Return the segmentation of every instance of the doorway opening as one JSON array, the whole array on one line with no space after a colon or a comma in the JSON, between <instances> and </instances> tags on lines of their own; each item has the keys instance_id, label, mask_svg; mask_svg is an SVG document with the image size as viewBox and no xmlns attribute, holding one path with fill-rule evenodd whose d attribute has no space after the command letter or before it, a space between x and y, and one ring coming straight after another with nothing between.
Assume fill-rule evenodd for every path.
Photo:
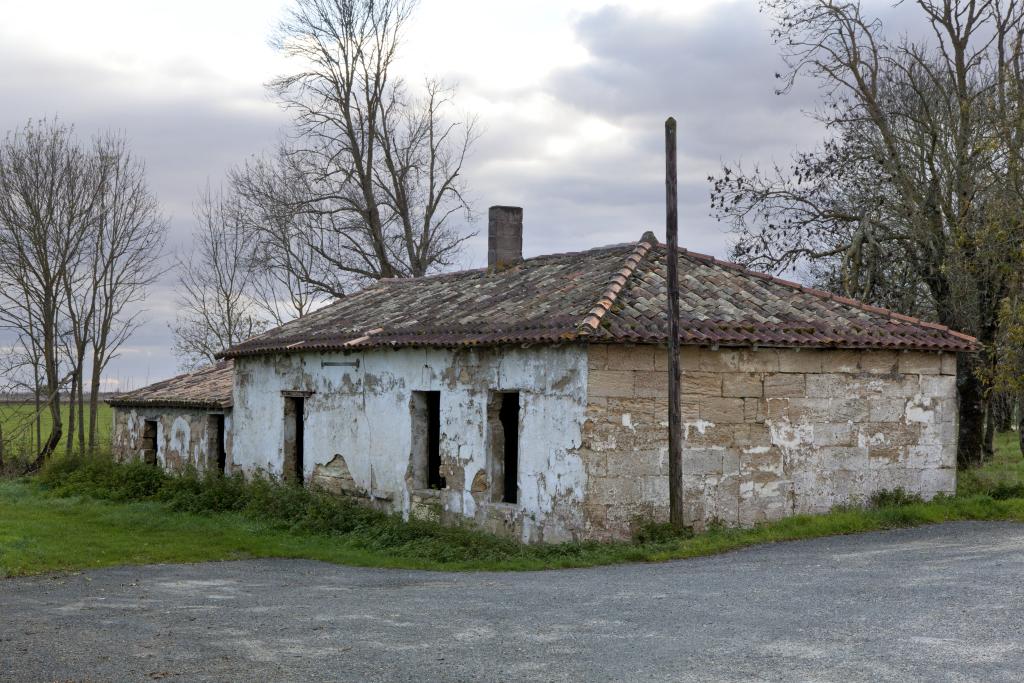
<instances>
[{"instance_id":1,"label":"doorway opening","mask_svg":"<svg viewBox=\"0 0 1024 683\"><path fill-rule=\"evenodd\" d=\"M440 440L440 391L413 391L411 405L412 419L412 446L413 486L417 488L442 489L446 487L446 480L441 473Z\"/></svg>"},{"instance_id":2,"label":"doorway opening","mask_svg":"<svg viewBox=\"0 0 1024 683\"><path fill-rule=\"evenodd\" d=\"M284 432L283 475L284 481L303 485L304 479L304 396L284 396Z\"/></svg>"},{"instance_id":3,"label":"doorway opening","mask_svg":"<svg viewBox=\"0 0 1024 683\"><path fill-rule=\"evenodd\" d=\"M157 420L145 420L143 430L142 441L141 445L143 461L147 464L155 465L157 462L157 434L158 424Z\"/></svg>"},{"instance_id":4,"label":"doorway opening","mask_svg":"<svg viewBox=\"0 0 1024 683\"><path fill-rule=\"evenodd\" d=\"M488 427L490 446L490 475L492 498L495 502L518 503L518 476L519 446L520 397L519 392L494 392L488 406Z\"/></svg>"},{"instance_id":5,"label":"doorway opening","mask_svg":"<svg viewBox=\"0 0 1024 683\"><path fill-rule=\"evenodd\" d=\"M208 449L208 453L215 458L217 471L224 475L226 466L225 425L225 414L211 414L209 418L208 432L209 436Z\"/></svg>"}]
</instances>

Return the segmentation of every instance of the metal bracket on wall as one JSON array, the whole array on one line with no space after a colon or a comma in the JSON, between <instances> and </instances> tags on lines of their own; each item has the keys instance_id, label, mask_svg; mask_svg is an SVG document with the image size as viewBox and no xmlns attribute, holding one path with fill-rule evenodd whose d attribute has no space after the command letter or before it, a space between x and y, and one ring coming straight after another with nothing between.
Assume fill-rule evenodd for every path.
<instances>
[{"instance_id":1,"label":"metal bracket on wall","mask_svg":"<svg viewBox=\"0 0 1024 683\"><path fill-rule=\"evenodd\" d=\"M321 361L321 368L330 367L352 367L359 369L361 360L357 359L353 361Z\"/></svg>"}]
</instances>

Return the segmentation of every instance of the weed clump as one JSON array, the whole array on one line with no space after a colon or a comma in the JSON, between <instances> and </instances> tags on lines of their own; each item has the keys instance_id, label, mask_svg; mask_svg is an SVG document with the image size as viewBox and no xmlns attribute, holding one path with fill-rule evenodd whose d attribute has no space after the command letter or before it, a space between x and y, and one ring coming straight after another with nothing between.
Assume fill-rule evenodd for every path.
<instances>
[{"instance_id":1,"label":"weed clump","mask_svg":"<svg viewBox=\"0 0 1024 683\"><path fill-rule=\"evenodd\" d=\"M914 504L919 504L925 501L919 494L908 492L900 486L894 489L884 489L876 491L871 495L868 502L870 508L877 509L899 507Z\"/></svg>"},{"instance_id":2,"label":"weed clump","mask_svg":"<svg viewBox=\"0 0 1024 683\"><path fill-rule=\"evenodd\" d=\"M648 521L638 521L634 526L633 539L636 544L663 544L694 537L694 533L691 527L679 528L668 522L663 523Z\"/></svg>"},{"instance_id":3,"label":"weed clump","mask_svg":"<svg viewBox=\"0 0 1024 683\"><path fill-rule=\"evenodd\" d=\"M994 500L1007 500L1019 498L1024 498L1024 484L1020 483L1014 484L1000 484L991 488L988 493Z\"/></svg>"}]
</instances>

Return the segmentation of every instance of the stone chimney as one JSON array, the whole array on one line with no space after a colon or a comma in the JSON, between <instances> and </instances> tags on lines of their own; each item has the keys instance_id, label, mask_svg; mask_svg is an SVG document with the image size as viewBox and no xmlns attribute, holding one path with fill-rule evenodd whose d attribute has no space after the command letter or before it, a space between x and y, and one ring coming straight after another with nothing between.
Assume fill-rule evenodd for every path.
<instances>
[{"instance_id":1,"label":"stone chimney","mask_svg":"<svg viewBox=\"0 0 1024 683\"><path fill-rule=\"evenodd\" d=\"M502 270L522 261L523 208L519 207L505 206L493 206L489 208L488 221L488 268L492 270Z\"/></svg>"}]
</instances>

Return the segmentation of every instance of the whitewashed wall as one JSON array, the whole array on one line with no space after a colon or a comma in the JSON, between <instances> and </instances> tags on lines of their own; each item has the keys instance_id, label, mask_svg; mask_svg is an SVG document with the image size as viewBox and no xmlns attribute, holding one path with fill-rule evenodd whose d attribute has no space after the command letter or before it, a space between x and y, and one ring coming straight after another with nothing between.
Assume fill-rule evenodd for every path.
<instances>
[{"instance_id":1,"label":"whitewashed wall","mask_svg":"<svg viewBox=\"0 0 1024 683\"><path fill-rule=\"evenodd\" d=\"M513 534L525 541L554 541L571 539L583 531L584 466L578 454L586 409L587 357L585 348L534 347L522 349L476 350L410 349L318 354L310 353L236 359L233 422L232 466L248 473L259 471L282 476L284 403L283 391L312 391L305 401L304 464L306 480L328 473L350 482L358 492L409 516L422 498L411 486L412 423L411 400L413 391L441 391L441 458L448 489L437 495L446 521L468 518L489 529ZM520 391L519 504L494 503L489 491L472 490L479 471L488 472L486 414L488 401L493 391ZM325 365L359 362L359 367Z\"/></svg>"},{"instance_id":2,"label":"whitewashed wall","mask_svg":"<svg viewBox=\"0 0 1024 683\"><path fill-rule=\"evenodd\" d=\"M207 467L216 467L216 452L210 453L210 411L154 407L114 407L113 414L112 449L114 456L120 460L141 459L144 424L147 419L157 421L156 452L158 464L171 471L179 471L190 465L203 472ZM224 435L228 466L230 468L232 438L232 413L228 409L225 413Z\"/></svg>"}]
</instances>

